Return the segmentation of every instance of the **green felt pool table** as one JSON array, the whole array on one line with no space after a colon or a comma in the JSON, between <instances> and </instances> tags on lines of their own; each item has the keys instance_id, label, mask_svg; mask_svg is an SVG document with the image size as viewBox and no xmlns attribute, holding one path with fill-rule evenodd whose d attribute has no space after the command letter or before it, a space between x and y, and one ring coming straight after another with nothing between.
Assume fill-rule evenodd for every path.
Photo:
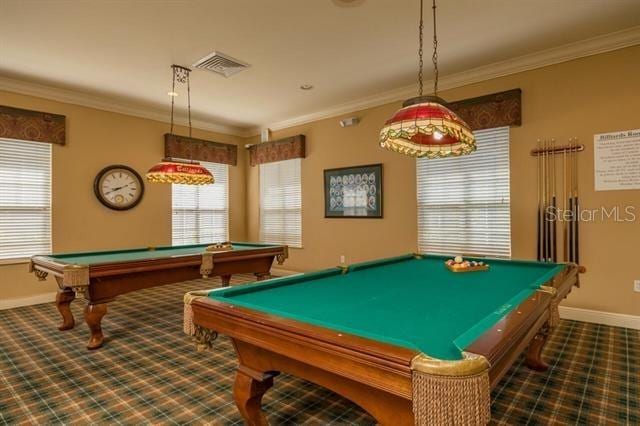
<instances>
[{"instance_id":1,"label":"green felt pool table","mask_svg":"<svg viewBox=\"0 0 640 426\"><path fill-rule=\"evenodd\" d=\"M454 273L445 267L445 256L407 255L243 286L213 291L190 302L195 334L200 343L209 345L219 332L232 338L239 360L234 390L236 405L249 424L265 424L266 418L260 407L261 398L279 371L287 372L327 387L359 404L383 424L440 423L487 423L490 418L490 390L526 348L527 365L542 371L547 367L540 356L548 331L558 320L557 306L579 279L576 265L489 259L489 271Z\"/></svg>"},{"instance_id":2,"label":"green felt pool table","mask_svg":"<svg viewBox=\"0 0 640 426\"><path fill-rule=\"evenodd\" d=\"M42 281L50 274L56 278L59 288L56 298L56 305L63 319L60 331L73 328L75 322L69 306L74 299L77 293L82 293L87 301L85 309L85 319L91 332L88 349L96 349L103 345L104 338L100 322L107 311L107 303L113 300L119 295L141 289L193 279L220 276L224 287L228 285L232 274L253 273L260 280L268 278L274 257L281 265L288 256L288 246L253 243L239 243L233 242L221 247L206 244L152 247L122 250L57 254L32 256L30 270Z\"/></svg>"}]
</instances>

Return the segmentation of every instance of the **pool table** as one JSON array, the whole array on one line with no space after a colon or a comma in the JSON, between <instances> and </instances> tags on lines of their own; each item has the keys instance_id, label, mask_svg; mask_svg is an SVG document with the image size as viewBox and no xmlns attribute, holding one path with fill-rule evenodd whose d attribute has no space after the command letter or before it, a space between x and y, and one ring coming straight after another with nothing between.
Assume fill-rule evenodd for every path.
<instances>
[{"instance_id":1,"label":"pool table","mask_svg":"<svg viewBox=\"0 0 640 426\"><path fill-rule=\"evenodd\" d=\"M193 279L220 276L224 287L228 285L232 274L252 273L260 280L268 278L274 257L281 265L288 256L288 246L278 245L234 242L226 245L226 249L207 244L153 247L138 249L42 255L32 256L29 269L41 280L45 280L49 273L56 277L59 288L56 298L56 305L63 319L60 330L67 330L74 327L74 318L70 309L70 304L75 298L77 293L82 293L87 301L85 309L85 319L91 333L87 348L94 349L101 347L104 340L101 324L101 320L107 311L107 303L114 300L116 296L136 290Z\"/></svg>"},{"instance_id":2,"label":"pool table","mask_svg":"<svg viewBox=\"0 0 640 426\"><path fill-rule=\"evenodd\" d=\"M211 346L218 332L231 337L239 361L233 392L236 405L248 424L268 424L261 406L261 398L279 372L286 372L326 387L360 405L382 424L484 424L490 420L490 392L520 354L526 350L526 362L532 368L543 371L547 366L540 356L549 330L559 321L558 304L578 281L577 265L493 259L481 259L490 264L487 271L455 273L445 267L446 257L414 254L362 263L232 288L214 290L191 300L195 336L200 344Z\"/></svg>"}]
</instances>

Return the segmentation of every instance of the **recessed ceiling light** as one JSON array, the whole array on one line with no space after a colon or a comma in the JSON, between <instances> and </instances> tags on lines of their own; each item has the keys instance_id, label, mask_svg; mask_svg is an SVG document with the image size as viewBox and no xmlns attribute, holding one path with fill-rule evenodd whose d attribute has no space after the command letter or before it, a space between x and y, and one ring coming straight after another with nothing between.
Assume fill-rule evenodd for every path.
<instances>
[{"instance_id":1,"label":"recessed ceiling light","mask_svg":"<svg viewBox=\"0 0 640 426\"><path fill-rule=\"evenodd\" d=\"M178 95L178 93L173 91L171 91L167 93L169 95L167 96L173 97L177 97Z\"/></svg>"},{"instance_id":2,"label":"recessed ceiling light","mask_svg":"<svg viewBox=\"0 0 640 426\"><path fill-rule=\"evenodd\" d=\"M312 90L314 87L313 85L309 84L304 84L300 86L300 89L308 91L308 90Z\"/></svg>"}]
</instances>

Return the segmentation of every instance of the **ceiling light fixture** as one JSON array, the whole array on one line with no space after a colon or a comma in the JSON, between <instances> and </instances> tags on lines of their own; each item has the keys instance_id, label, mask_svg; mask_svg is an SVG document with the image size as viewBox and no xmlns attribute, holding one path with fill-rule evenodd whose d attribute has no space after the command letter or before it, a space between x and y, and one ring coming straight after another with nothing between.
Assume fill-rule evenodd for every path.
<instances>
[{"instance_id":1,"label":"ceiling light fixture","mask_svg":"<svg viewBox=\"0 0 640 426\"><path fill-rule=\"evenodd\" d=\"M447 107L447 103L438 96L437 36L436 31L436 1L433 0L433 41L434 91L433 96L423 96L423 0L420 0L419 43L418 57L419 61L418 83L419 87L418 96L405 101L402 108L395 113L386 123L380 133L379 143L381 147L413 157L423 158L441 158L469 154L477 149L474 136L468 125L456 114Z\"/></svg>"},{"instance_id":2,"label":"ceiling light fixture","mask_svg":"<svg viewBox=\"0 0 640 426\"><path fill-rule=\"evenodd\" d=\"M161 183L180 184L197 185L210 184L214 183L214 177L206 168L200 165L197 161L167 158L164 158L161 162L155 165L147 172L146 177L147 181L154 183ZM189 75L192 70L178 65L171 65L173 77L172 90L169 94L171 97L171 124L170 133L173 134L174 122L174 101L177 94L175 87L176 81L187 84L188 115L189 125L189 138L192 138L191 108L190 101L190 84Z\"/></svg>"},{"instance_id":3,"label":"ceiling light fixture","mask_svg":"<svg viewBox=\"0 0 640 426\"><path fill-rule=\"evenodd\" d=\"M300 86L300 90L301 89L306 91L311 90L315 87L313 85L309 84L304 84Z\"/></svg>"}]
</instances>

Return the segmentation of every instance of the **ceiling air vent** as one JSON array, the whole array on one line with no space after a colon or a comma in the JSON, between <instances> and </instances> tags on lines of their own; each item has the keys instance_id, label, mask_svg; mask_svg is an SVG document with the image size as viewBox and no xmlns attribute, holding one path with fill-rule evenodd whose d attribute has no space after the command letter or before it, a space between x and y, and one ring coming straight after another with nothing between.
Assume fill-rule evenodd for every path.
<instances>
[{"instance_id":1,"label":"ceiling air vent","mask_svg":"<svg viewBox=\"0 0 640 426\"><path fill-rule=\"evenodd\" d=\"M202 69L214 72L225 77L229 77L249 67L250 65L233 58L220 52L215 52L214 52L199 60L192 66L195 68Z\"/></svg>"}]
</instances>

